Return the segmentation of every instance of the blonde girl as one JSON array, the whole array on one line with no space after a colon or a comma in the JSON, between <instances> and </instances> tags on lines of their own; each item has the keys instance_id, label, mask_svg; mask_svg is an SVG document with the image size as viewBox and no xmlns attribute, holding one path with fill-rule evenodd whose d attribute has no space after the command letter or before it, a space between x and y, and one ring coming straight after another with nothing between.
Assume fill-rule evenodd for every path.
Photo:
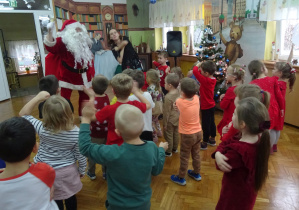
<instances>
[{"instance_id":1,"label":"blonde girl","mask_svg":"<svg viewBox=\"0 0 299 210\"><path fill-rule=\"evenodd\" d=\"M248 68L253 80L249 83L251 84L255 84L261 87L261 89L270 93L270 101L269 114L271 123L270 132L271 153L273 152L272 148L275 143L277 138L279 135L281 129L280 122L282 117L284 117L284 100L281 93L278 83L278 78L276 77L267 77L268 71L264 64L259 60L254 60L249 63Z\"/></svg>"},{"instance_id":2,"label":"blonde girl","mask_svg":"<svg viewBox=\"0 0 299 210\"><path fill-rule=\"evenodd\" d=\"M20 111L19 115L31 122L39 136L40 144L38 151L34 159L34 163L41 162L46 163L55 169L56 175L54 183L54 198L60 210L64 209L63 201L65 201L65 205L67 210L71 209L76 210L77 206L76 194L81 190L82 186L80 179L84 176L87 162L85 157L80 154L78 146L79 128L73 124L73 115L70 107L66 99L56 95L51 96L47 91L42 91L26 104ZM43 122L31 116L33 109L41 102L46 100L42 110L43 116ZM77 160L79 166L77 166Z\"/></svg>"},{"instance_id":3,"label":"blonde girl","mask_svg":"<svg viewBox=\"0 0 299 210\"><path fill-rule=\"evenodd\" d=\"M283 62L276 62L274 69L272 72L273 76L275 76L279 78L278 81L278 85L282 94L282 96L284 100L284 108L283 106L284 113L282 117L280 119L280 123L277 128L278 128L279 132L277 133L276 138L274 142L273 148L273 152L277 152L277 143L279 139L280 135L280 130L284 129L283 128L285 115L285 99L287 86L287 82L289 83L289 87L290 93L293 89L293 87L296 80L296 71L289 63Z\"/></svg>"},{"instance_id":4,"label":"blonde girl","mask_svg":"<svg viewBox=\"0 0 299 210\"><path fill-rule=\"evenodd\" d=\"M222 187L220 197L215 210L234 209L252 210L254 206L258 192L262 187L268 175L268 163L270 151L270 141L269 130L270 124L268 111L264 104L260 102L257 98L249 97L238 101L238 102L232 118L234 128L239 130L242 134L241 140L232 139L221 143L212 155L216 160L216 165L217 169L223 171Z\"/></svg>"},{"instance_id":5,"label":"blonde girl","mask_svg":"<svg viewBox=\"0 0 299 210\"><path fill-rule=\"evenodd\" d=\"M149 86L147 89L147 91L151 94L153 101L155 104L155 106L152 111L152 115L153 135L153 141L157 142L158 140L158 136L160 137L162 136L162 132L160 124L158 119L159 115L163 113L163 112L162 91L160 85L160 79L159 74L156 70L152 69L150 69L146 74L146 81Z\"/></svg>"},{"instance_id":6,"label":"blonde girl","mask_svg":"<svg viewBox=\"0 0 299 210\"><path fill-rule=\"evenodd\" d=\"M236 96L234 92L235 88L240 85L243 84L244 79L245 71L240 65L236 64L233 64L228 67L226 74L226 79L227 83L231 84L231 87L228 88L225 94L220 95L220 106L223 111L223 117L219 124L217 125L217 129L220 135L221 137L222 135L222 130L224 126L228 125L229 122L231 122L232 116L235 109L234 101Z\"/></svg>"}]
</instances>

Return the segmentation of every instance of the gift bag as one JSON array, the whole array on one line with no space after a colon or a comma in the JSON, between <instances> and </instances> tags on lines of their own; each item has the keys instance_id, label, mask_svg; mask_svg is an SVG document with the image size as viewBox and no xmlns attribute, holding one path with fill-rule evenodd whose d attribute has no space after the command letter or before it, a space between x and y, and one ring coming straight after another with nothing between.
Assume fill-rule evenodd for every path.
<instances>
[{"instance_id":1,"label":"gift bag","mask_svg":"<svg viewBox=\"0 0 299 210\"><path fill-rule=\"evenodd\" d=\"M155 106L152 110L152 115L154 116L159 115L163 113L163 102L161 101L156 101L155 104Z\"/></svg>"}]
</instances>

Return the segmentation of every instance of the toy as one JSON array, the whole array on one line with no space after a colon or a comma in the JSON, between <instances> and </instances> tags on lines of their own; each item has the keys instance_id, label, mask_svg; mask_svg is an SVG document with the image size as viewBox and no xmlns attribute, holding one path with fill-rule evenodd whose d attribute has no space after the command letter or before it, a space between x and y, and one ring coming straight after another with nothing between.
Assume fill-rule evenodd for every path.
<instances>
[{"instance_id":1,"label":"toy","mask_svg":"<svg viewBox=\"0 0 299 210\"><path fill-rule=\"evenodd\" d=\"M232 64L236 62L237 58L241 58L243 55L243 51L239 43L238 45L237 42L242 36L243 26L234 25L234 22L231 22L229 25L231 29L230 32L230 36L231 40L230 41L226 41L222 34L223 33L220 33L220 37L223 43L226 47L225 52L226 57L229 59L229 64Z\"/></svg>"}]
</instances>

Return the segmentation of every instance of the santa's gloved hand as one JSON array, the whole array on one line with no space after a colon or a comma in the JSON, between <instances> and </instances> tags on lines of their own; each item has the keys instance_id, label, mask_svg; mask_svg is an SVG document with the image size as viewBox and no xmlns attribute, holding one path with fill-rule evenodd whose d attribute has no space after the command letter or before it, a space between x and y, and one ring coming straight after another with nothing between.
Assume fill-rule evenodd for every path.
<instances>
[{"instance_id":1,"label":"santa's gloved hand","mask_svg":"<svg viewBox=\"0 0 299 210\"><path fill-rule=\"evenodd\" d=\"M49 33L52 33L54 29L55 25L54 22L51 22L47 24L47 28Z\"/></svg>"}]
</instances>

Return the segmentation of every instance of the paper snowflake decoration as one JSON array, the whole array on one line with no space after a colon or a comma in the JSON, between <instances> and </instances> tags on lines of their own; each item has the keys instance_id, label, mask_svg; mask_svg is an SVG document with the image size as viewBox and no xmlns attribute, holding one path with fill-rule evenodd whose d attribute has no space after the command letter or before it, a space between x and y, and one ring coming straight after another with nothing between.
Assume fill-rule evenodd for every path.
<instances>
[{"instance_id":1,"label":"paper snowflake decoration","mask_svg":"<svg viewBox=\"0 0 299 210\"><path fill-rule=\"evenodd\" d=\"M24 0L25 4L31 3L35 3L35 0Z\"/></svg>"},{"instance_id":2,"label":"paper snowflake decoration","mask_svg":"<svg viewBox=\"0 0 299 210\"><path fill-rule=\"evenodd\" d=\"M31 9L32 7L29 3L27 6L28 9Z\"/></svg>"}]
</instances>

